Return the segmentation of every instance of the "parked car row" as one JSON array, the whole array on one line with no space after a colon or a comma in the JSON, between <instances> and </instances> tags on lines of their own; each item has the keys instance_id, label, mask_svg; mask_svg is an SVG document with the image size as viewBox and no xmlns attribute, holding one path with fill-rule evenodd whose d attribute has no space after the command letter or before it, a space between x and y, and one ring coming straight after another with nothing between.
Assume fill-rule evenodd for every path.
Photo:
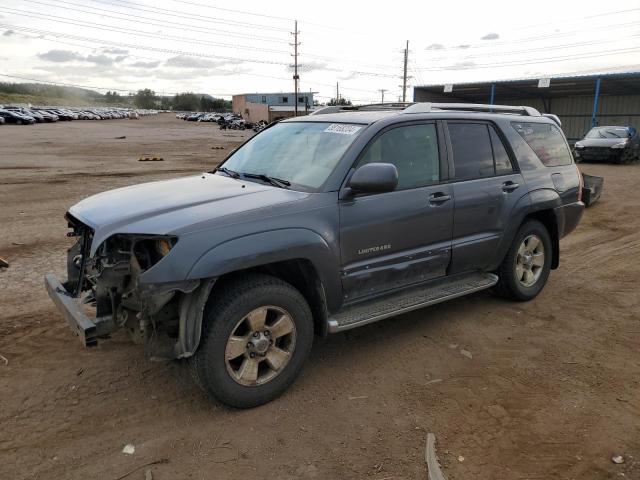
<instances>
[{"instance_id":1,"label":"parked car row","mask_svg":"<svg viewBox=\"0 0 640 480\"><path fill-rule=\"evenodd\" d=\"M223 114L212 112L184 112L176 114L176 118L181 119L187 121L210 122L218 122L222 118L231 115L227 113Z\"/></svg>"},{"instance_id":2,"label":"parked car row","mask_svg":"<svg viewBox=\"0 0 640 480\"><path fill-rule=\"evenodd\" d=\"M0 124L6 124L29 125L37 123L78 120L94 120L117 119L129 118L130 119L137 119L141 116L154 115L158 113L156 110L139 110L120 108L75 108L53 107L32 107L10 106L0 106Z\"/></svg>"}]
</instances>

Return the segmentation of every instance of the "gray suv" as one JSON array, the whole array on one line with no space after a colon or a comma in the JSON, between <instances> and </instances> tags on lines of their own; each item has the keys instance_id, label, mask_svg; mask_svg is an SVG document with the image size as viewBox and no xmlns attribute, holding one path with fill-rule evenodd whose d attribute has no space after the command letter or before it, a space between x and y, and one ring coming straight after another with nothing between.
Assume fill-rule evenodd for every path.
<instances>
[{"instance_id":1,"label":"gray suv","mask_svg":"<svg viewBox=\"0 0 640 480\"><path fill-rule=\"evenodd\" d=\"M311 348L313 336L342 331L492 287L500 294L517 301L531 300L543 289L551 270L559 267L559 240L575 228L582 217L581 180L557 117L542 114L529 107L419 103L351 108L330 107L310 116L290 119L268 127L235 150L215 171L178 179L131 186L91 196L70 208L66 216L75 243L68 251L68 278L63 284L51 274L44 279L50 296L86 347L122 327L153 356L187 359L198 383L210 396L235 407L251 407L270 401L292 384ZM94 307L95 315L86 315L86 305Z\"/></svg>"}]
</instances>

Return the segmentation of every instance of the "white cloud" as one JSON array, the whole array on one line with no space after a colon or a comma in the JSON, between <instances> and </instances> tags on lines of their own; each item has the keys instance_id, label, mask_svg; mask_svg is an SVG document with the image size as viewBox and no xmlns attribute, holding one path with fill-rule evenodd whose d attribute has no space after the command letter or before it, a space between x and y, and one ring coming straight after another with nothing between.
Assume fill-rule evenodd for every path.
<instances>
[{"instance_id":1,"label":"white cloud","mask_svg":"<svg viewBox=\"0 0 640 480\"><path fill-rule=\"evenodd\" d=\"M481 37L481 40L495 40L500 38L499 34L492 32Z\"/></svg>"},{"instance_id":2,"label":"white cloud","mask_svg":"<svg viewBox=\"0 0 640 480\"><path fill-rule=\"evenodd\" d=\"M68 50L59 50L55 49L38 55L39 58L50 62L69 62L81 60L85 60L85 57L76 52Z\"/></svg>"}]
</instances>

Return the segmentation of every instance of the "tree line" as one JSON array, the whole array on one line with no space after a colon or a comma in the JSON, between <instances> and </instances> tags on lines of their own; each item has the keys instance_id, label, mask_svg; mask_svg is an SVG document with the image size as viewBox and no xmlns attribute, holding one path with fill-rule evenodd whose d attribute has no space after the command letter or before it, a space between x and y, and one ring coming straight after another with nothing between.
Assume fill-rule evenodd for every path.
<instances>
[{"instance_id":1,"label":"tree line","mask_svg":"<svg viewBox=\"0 0 640 480\"><path fill-rule=\"evenodd\" d=\"M137 108L150 109L171 109L179 111L201 111L205 112L216 111L223 111L231 109L231 101L212 97L205 95L188 92L177 94L173 97L159 96L152 89L141 89L133 97L133 103ZM118 95L114 91L110 98L114 98L113 94ZM107 95L111 92L107 92Z\"/></svg>"}]
</instances>

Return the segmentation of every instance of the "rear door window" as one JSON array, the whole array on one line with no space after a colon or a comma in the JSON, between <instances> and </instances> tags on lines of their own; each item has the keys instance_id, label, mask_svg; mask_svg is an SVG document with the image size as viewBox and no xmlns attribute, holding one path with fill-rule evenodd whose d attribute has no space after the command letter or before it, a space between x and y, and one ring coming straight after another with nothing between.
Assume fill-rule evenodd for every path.
<instances>
[{"instance_id":1,"label":"rear door window","mask_svg":"<svg viewBox=\"0 0 640 480\"><path fill-rule=\"evenodd\" d=\"M555 125L544 123L511 122L513 127L531 148L544 165L550 167L554 166L567 165L572 163L572 157L561 131Z\"/></svg>"},{"instance_id":2,"label":"rear door window","mask_svg":"<svg viewBox=\"0 0 640 480\"><path fill-rule=\"evenodd\" d=\"M461 123L454 123L448 122L448 128L453 151L455 174L455 180L464 180L490 177L495 175L493 153L487 124Z\"/></svg>"}]
</instances>

